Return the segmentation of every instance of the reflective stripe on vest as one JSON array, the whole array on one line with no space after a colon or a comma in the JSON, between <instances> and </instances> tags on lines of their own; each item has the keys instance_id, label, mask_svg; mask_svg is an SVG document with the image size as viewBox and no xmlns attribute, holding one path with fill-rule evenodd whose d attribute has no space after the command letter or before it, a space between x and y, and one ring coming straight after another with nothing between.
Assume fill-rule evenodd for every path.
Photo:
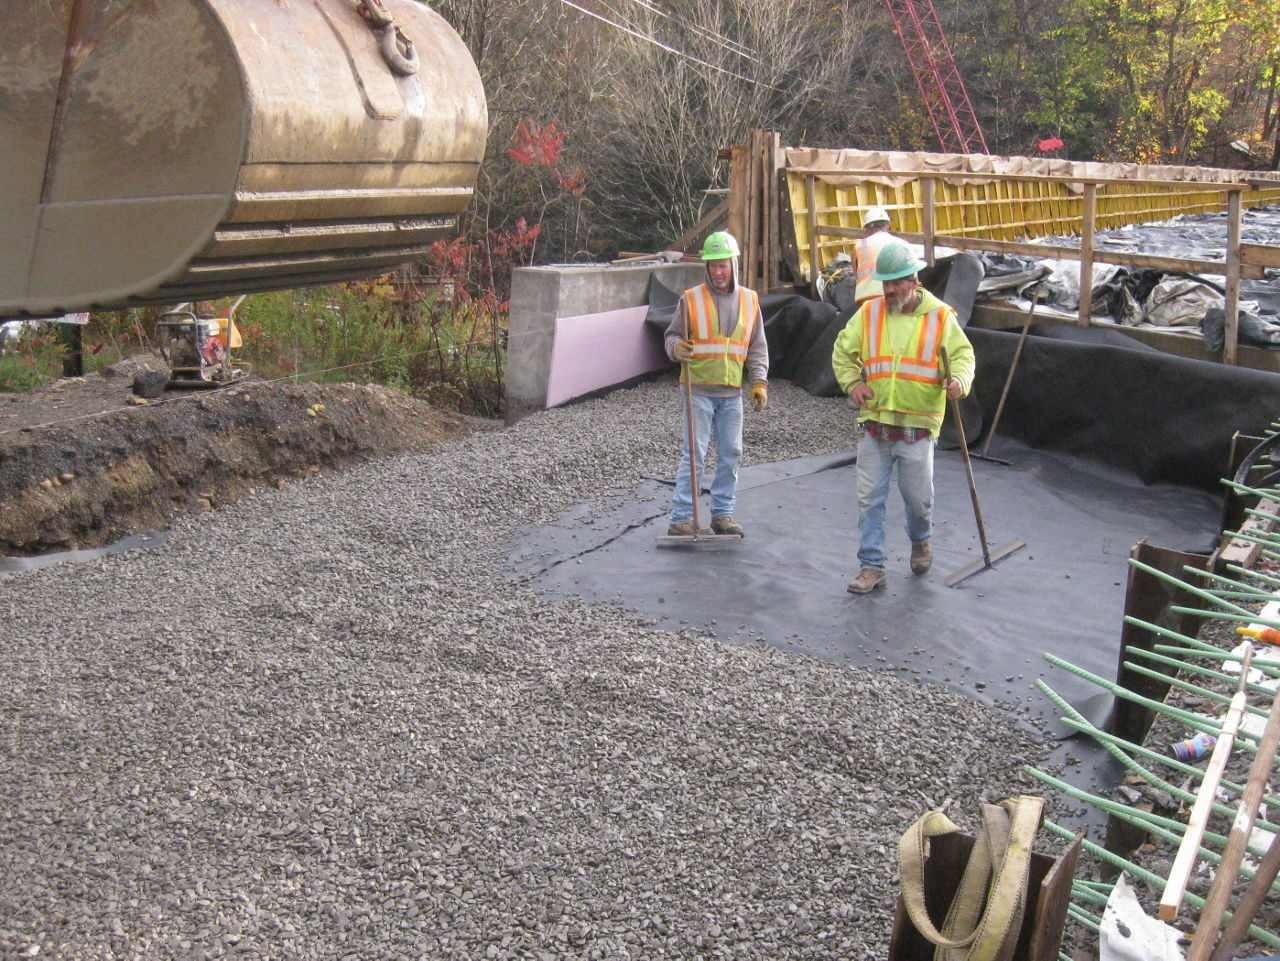
<instances>
[{"instance_id":1,"label":"reflective stripe on vest","mask_svg":"<svg viewBox=\"0 0 1280 961\"><path fill-rule=\"evenodd\" d=\"M940 383L938 348L949 308L945 305L921 315L908 343L910 349L914 343L913 353L893 354L887 331L887 306L884 296L868 301L864 313L863 342L866 359L863 365L868 383L876 379L896 376L900 379L931 383Z\"/></svg>"},{"instance_id":2,"label":"reflective stripe on vest","mask_svg":"<svg viewBox=\"0 0 1280 961\"><path fill-rule=\"evenodd\" d=\"M877 253L874 249L870 237L864 237L858 241L857 247L858 267L856 275L856 283L860 285L871 279L875 266Z\"/></svg>"},{"instance_id":3,"label":"reflective stripe on vest","mask_svg":"<svg viewBox=\"0 0 1280 961\"><path fill-rule=\"evenodd\" d=\"M738 283L738 316L735 328L727 337L721 332L720 321L711 290L708 285L703 284L685 291L683 295L690 328L688 336L693 343L694 356L688 365L690 379L692 383L737 386L742 384L742 369L747 357L758 309L758 295Z\"/></svg>"},{"instance_id":4,"label":"reflective stripe on vest","mask_svg":"<svg viewBox=\"0 0 1280 961\"><path fill-rule=\"evenodd\" d=\"M866 381L875 394L863 408L868 413L889 412L938 418L945 408L945 392L935 390L941 381L938 359L938 349L947 319L954 312L945 304L919 317L907 345L910 353L894 354L888 341L887 306L883 296L867 302L863 309L863 347L866 358L863 364Z\"/></svg>"}]
</instances>

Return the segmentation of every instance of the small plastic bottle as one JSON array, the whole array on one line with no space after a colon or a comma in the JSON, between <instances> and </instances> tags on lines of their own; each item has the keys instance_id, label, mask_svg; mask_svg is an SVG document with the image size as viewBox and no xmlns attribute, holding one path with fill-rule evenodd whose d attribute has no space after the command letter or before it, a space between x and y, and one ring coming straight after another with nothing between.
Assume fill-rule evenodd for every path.
<instances>
[{"instance_id":1,"label":"small plastic bottle","mask_svg":"<svg viewBox=\"0 0 1280 961\"><path fill-rule=\"evenodd\" d=\"M1212 751L1217 742L1217 738L1213 735L1201 733L1192 738L1175 743L1171 747L1172 753L1177 760L1184 762L1192 761L1200 758Z\"/></svg>"}]
</instances>

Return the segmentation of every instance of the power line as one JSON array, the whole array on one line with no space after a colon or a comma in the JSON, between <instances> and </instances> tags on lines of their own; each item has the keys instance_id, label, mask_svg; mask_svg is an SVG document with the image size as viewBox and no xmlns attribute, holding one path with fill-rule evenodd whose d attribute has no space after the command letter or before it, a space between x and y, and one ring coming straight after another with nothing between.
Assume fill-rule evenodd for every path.
<instances>
[{"instance_id":1,"label":"power line","mask_svg":"<svg viewBox=\"0 0 1280 961\"><path fill-rule=\"evenodd\" d=\"M655 38L609 19L570 0L560 0L563 4L639 39L643 40L677 56L743 81L775 90L779 89L759 80L735 72L692 56L665 44Z\"/></svg>"},{"instance_id":2,"label":"power line","mask_svg":"<svg viewBox=\"0 0 1280 961\"><path fill-rule=\"evenodd\" d=\"M653 0L632 0L632 2L653 13L673 23L682 29L691 31L737 55L754 62L759 60L759 56L752 50L739 42L698 24L677 17L667 12Z\"/></svg>"}]
</instances>

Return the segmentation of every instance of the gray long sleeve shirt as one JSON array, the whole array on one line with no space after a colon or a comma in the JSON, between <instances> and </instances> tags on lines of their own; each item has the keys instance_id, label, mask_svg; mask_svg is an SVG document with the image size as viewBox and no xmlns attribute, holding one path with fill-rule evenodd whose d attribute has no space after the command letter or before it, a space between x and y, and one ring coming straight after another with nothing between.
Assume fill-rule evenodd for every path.
<instances>
[{"instance_id":1,"label":"gray long sleeve shirt","mask_svg":"<svg viewBox=\"0 0 1280 961\"><path fill-rule=\"evenodd\" d=\"M744 368L743 387L759 381L767 382L769 365L768 349L762 316L757 311ZM739 293L736 280L731 293L719 293L707 281L707 286L711 291L722 333L727 337L737 327L739 310ZM668 357L674 360L674 344L684 338L688 323L686 302L682 296L679 302L675 317L665 332L664 345ZM706 396L725 397L740 393L741 388L712 385L693 385L694 392Z\"/></svg>"}]
</instances>

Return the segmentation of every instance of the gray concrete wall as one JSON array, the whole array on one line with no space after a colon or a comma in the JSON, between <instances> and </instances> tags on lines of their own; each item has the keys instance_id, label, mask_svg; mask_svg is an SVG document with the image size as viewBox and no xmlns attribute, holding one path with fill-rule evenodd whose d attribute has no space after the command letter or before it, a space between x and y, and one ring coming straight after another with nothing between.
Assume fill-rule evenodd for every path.
<instances>
[{"instance_id":1,"label":"gray concrete wall","mask_svg":"<svg viewBox=\"0 0 1280 961\"><path fill-rule=\"evenodd\" d=\"M665 286L679 292L705 279L701 263L653 264L628 265L571 265L519 268L513 274L509 319L505 386L508 423L548 405L548 385L556 378L563 384L565 367L574 367L574 390L585 393L622 382L669 364L660 348L661 332L643 321L649 279L655 272ZM553 402L560 402L563 387L553 395Z\"/></svg>"}]
</instances>

